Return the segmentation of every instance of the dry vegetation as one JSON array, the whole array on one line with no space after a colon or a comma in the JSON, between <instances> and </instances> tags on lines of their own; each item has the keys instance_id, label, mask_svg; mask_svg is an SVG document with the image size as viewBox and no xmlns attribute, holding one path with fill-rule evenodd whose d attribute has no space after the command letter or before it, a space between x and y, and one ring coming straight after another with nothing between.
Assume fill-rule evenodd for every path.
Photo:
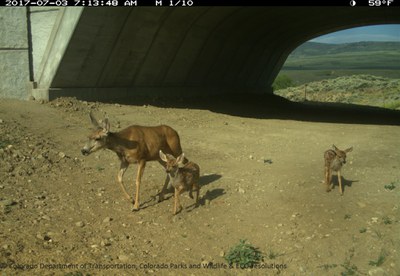
<instances>
[{"instance_id":1,"label":"dry vegetation","mask_svg":"<svg viewBox=\"0 0 400 276\"><path fill-rule=\"evenodd\" d=\"M383 107L393 109L400 109L400 80L368 75L353 75L327 80L312 82L300 86L288 88L276 91L275 94L279 95L294 101L304 101L304 100L320 102L335 102L356 104Z\"/></svg>"}]
</instances>

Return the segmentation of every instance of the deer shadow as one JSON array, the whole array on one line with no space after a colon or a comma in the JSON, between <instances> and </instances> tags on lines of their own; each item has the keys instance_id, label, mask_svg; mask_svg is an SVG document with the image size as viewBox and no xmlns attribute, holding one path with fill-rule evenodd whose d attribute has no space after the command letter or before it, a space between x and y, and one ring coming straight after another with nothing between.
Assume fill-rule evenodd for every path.
<instances>
[{"instance_id":1,"label":"deer shadow","mask_svg":"<svg viewBox=\"0 0 400 276\"><path fill-rule=\"evenodd\" d=\"M199 183L198 183L200 187L200 193L201 191L201 187L208 185L213 182L216 181L222 177L222 175L218 174L209 174L201 176L200 175ZM148 200L141 203L140 209L145 209L149 207L153 206L159 203L157 199L159 197L160 193L156 193L158 194L151 196ZM172 197L174 196L174 189L171 185L166 191L163 201L168 200ZM199 205L204 205L205 201L204 196L200 196L199 203ZM206 198L210 201L214 199L213 195L208 198ZM191 204L193 205L186 206L188 207L195 206L195 204ZM222 190L223 192L223 189L215 189L218 190ZM210 192L208 190L206 194Z\"/></svg>"},{"instance_id":2,"label":"deer shadow","mask_svg":"<svg viewBox=\"0 0 400 276\"><path fill-rule=\"evenodd\" d=\"M226 194L225 190L221 188L217 188L212 190L207 190L205 194L203 195L199 201L199 205L203 205L202 206L206 205L206 202L208 202L208 204L212 201L219 197L220 197Z\"/></svg>"},{"instance_id":3,"label":"deer shadow","mask_svg":"<svg viewBox=\"0 0 400 276\"><path fill-rule=\"evenodd\" d=\"M206 202L210 202L215 199L225 194L224 189L217 188L217 189L210 190L212 191L207 190L206 193L199 198L198 206L194 203L186 207L187 211L190 212L194 210L196 208L201 205L202 206L206 205ZM201 188L209 184L216 181L222 177L222 175L218 174L207 174L209 175L204 175L200 177L199 181L200 191L201 194Z\"/></svg>"},{"instance_id":4,"label":"deer shadow","mask_svg":"<svg viewBox=\"0 0 400 276\"><path fill-rule=\"evenodd\" d=\"M341 180L342 180L343 192L346 190L346 187L352 187L353 183L358 182L360 181L356 180L353 180L345 179L342 175ZM332 175L332 179L331 184L332 188L335 188L335 186L339 187L338 175Z\"/></svg>"},{"instance_id":5,"label":"deer shadow","mask_svg":"<svg viewBox=\"0 0 400 276\"><path fill-rule=\"evenodd\" d=\"M199 183L200 187L206 186L207 185L215 181L216 181L222 177L222 175L218 174L210 174L206 175L200 176Z\"/></svg>"}]
</instances>

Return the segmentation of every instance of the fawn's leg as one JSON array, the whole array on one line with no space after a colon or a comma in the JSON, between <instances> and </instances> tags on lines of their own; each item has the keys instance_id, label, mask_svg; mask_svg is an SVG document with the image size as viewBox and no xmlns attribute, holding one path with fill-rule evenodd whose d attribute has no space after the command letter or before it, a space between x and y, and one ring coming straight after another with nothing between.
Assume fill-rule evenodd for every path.
<instances>
[{"instance_id":1,"label":"fawn's leg","mask_svg":"<svg viewBox=\"0 0 400 276\"><path fill-rule=\"evenodd\" d=\"M120 170L117 175L118 183L120 184L121 188L125 194L127 198L127 199L131 200L131 198L130 196L127 192L123 183L123 176L129 165L129 163L125 161L121 161Z\"/></svg>"},{"instance_id":2,"label":"fawn's leg","mask_svg":"<svg viewBox=\"0 0 400 276\"><path fill-rule=\"evenodd\" d=\"M343 195L343 189L341 180L341 176L340 169L337 173L338 180L339 184L340 194Z\"/></svg>"},{"instance_id":3,"label":"fawn's leg","mask_svg":"<svg viewBox=\"0 0 400 276\"><path fill-rule=\"evenodd\" d=\"M170 177L169 174L167 174L163 187L159 195L159 199L158 202L162 202L164 199L164 195L167 190L167 187L170 181Z\"/></svg>"},{"instance_id":4,"label":"fawn's leg","mask_svg":"<svg viewBox=\"0 0 400 276\"><path fill-rule=\"evenodd\" d=\"M138 166L138 170L136 180L136 189L135 200L133 210L137 211L138 209L139 211L139 195L141 179L146 165L146 161L144 160L140 160Z\"/></svg>"},{"instance_id":5,"label":"fawn's leg","mask_svg":"<svg viewBox=\"0 0 400 276\"><path fill-rule=\"evenodd\" d=\"M176 215L180 210L181 212L182 207L180 203L180 199L179 199L181 192L182 194L183 189L181 188L175 188L175 197L174 206L174 210L173 214ZM179 206L179 211L178 209Z\"/></svg>"},{"instance_id":6,"label":"fawn's leg","mask_svg":"<svg viewBox=\"0 0 400 276\"><path fill-rule=\"evenodd\" d=\"M325 167L325 180L326 188L326 192L330 192L331 190L330 185L331 181L331 177L332 177L330 169L327 167Z\"/></svg>"},{"instance_id":7,"label":"fawn's leg","mask_svg":"<svg viewBox=\"0 0 400 276\"><path fill-rule=\"evenodd\" d=\"M167 187L170 181L170 177L168 173L167 174L167 175L162 189L159 195L159 199L158 202L162 202L164 200L164 196L167 190ZM165 169L166 165L165 162L159 161L159 162Z\"/></svg>"},{"instance_id":8,"label":"fawn's leg","mask_svg":"<svg viewBox=\"0 0 400 276\"><path fill-rule=\"evenodd\" d=\"M196 191L196 197L195 206L198 207L199 205L199 194L200 186L196 183L192 185L195 187Z\"/></svg>"}]
</instances>

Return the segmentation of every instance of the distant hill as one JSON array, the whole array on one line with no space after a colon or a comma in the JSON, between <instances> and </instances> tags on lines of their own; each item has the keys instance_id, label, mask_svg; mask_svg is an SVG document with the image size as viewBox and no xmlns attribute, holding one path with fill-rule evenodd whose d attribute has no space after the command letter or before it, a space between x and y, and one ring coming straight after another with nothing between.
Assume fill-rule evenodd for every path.
<instances>
[{"instance_id":1,"label":"distant hill","mask_svg":"<svg viewBox=\"0 0 400 276\"><path fill-rule=\"evenodd\" d=\"M293 51L283 66L283 70L318 70L371 69L400 70L400 42L363 42L340 44L330 44L311 42L306 42Z\"/></svg>"},{"instance_id":2,"label":"distant hill","mask_svg":"<svg viewBox=\"0 0 400 276\"><path fill-rule=\"evenodd\" d=\"M355 43L335 44L331 44L311 42L306 42L300 46L291 53L291 57L311 56L318 55L338 54L342 53L361 52L391 51L400 51L400 42L359 42Z\"/></svg>"}]
</instances>

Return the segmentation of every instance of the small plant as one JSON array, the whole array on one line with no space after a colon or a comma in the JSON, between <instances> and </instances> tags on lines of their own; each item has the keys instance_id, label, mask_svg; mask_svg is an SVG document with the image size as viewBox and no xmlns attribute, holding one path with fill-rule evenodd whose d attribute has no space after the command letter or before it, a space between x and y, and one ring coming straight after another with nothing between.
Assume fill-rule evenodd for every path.
<instances>
[{"instance_id":1,"label":"small plant","mask_svg":"<svg viewBox=\"0 0 400 276\"><path fill-rule=\"evenodd\" d=\"M324 264L317 267L318 268L322 268L326 271L330 270L328 269L336 268L337 266L337 264Z\"/></svg>"},{"instance_id":2,"label":"small plant","mask_svg":"<svg viewBox=\"0 0 400 276\"><path fill-rule=\"evenodd\" d=\"M267 259L274 259L278 257L283 255L284 254L280 254L276 252L275 252L272 250L270 250L267 257L269 258Z\"/></svg>"},{"instance_id":3,"label":"small plant","mask_svg":"<svg viewBox=\"0 0 400 276\"><path fill-rule=\"evenodd\" d=\"M382 219L382 220L385 225L392 224L392 220L387 216L384 216Z\"/></svg>"},{"instance_id":4,"label":"small plant","mask_svg":"<svg viewBox=\"0 0 400 276\"><path fill-rule=\"evenodd\" d=\"M382 239L383 235L382 234L379 230L374 230L375 234L376 234L377 238Z\"/></svg>"},{"instance_id":5,"label":"small plant","mask_svg":"<svg viewBox=\"0 0 400 276\"><path fill-rule=\"evenodd\" d=\"M378 267L382 265L384 262L386 257L386 253L382 250L376 261L369 261L369 265Z\"/></svg>"},{"instance_id":6,"label":"small plant","mask_svg":"<svg viewBox=\"0 0 400 276\"><path fill-rule=\"evenodd\" d=\"M388 190L392 190L396 188L395 184L396 183L392 182L391 183L384 186L384 188Z\"/></svg>"},{"instance_id":7,"label":"small plant","mask_svg":"<svg viewBox=\"0 0 400 276\"><path fill-rule=\"evenodd\" d=\"M344 219L348 220L351 219L351 215L349 214L345 214Z\"/></svg>"},{"instance_id":8,"label":"small plant","mask_svg":"<svg viewBox=\"0 0 400 276\"><path fill-rule=\"evenodd\" d=\"M341 265L345 270L346 271L341 272L341 275L344 276L353 275L357 275L357 273L358 269L356 265L352 264L348 261Z\"/></svg>"},{"instance_id":9,"label":"small plant","mask_svg":"<svg viewBox=\"0 0 400 276\"><path fill-rule=\"evenodd\" d=\"M352 264L351 265L351 260L354 255L354 248L351 248L349 251L349 256L344 262L341 266L346 270L341 273L342 276L354 275L357 275L358 269L356 265Z\"/></svg>"},{"instance_id":10,"label":"small plant","mask_svg":"<svg viewBox=\"0 0 400 276\"><path fill-rule=\"evenodd\" d=\"M239 244L231 248L228 254L224 257L225 259L228 263L230 265L237 264L235 265L241 268L248 268L253 266L260 262L263 259L262 254L259 250L252 245L248 243L246 243L246 240L240 240Z\"/></svg>"},{"instance_id":11,"label":"small plant","mask_svg":"<svg viewBox=\"0 0 400 276\"><path fill-rule=\"evenodd\" d=\"M9 145L13 143L9 140L0 140L0 148L5 148Z\"/></svg>"},{"instance_id":12,"label":"small plant","mask_svg":"<svg viewBox=\"0 0 400 276\"><path fill-rule=\"evenodd\" d=\"M361 233L364 233L368 230L364 227L363 227L359 229L360 234Z\"/></svg>"},{"instance_id":13,"label":"small plant","mask_svg":"<svg viewBox=\"0 0 400 276\"><path fill-rule=\"evenodd\" d=\"M99 172L104 170L106 168L99 166L96 167L97 171L99 171Z\"/></svg>"}]
</instances>

